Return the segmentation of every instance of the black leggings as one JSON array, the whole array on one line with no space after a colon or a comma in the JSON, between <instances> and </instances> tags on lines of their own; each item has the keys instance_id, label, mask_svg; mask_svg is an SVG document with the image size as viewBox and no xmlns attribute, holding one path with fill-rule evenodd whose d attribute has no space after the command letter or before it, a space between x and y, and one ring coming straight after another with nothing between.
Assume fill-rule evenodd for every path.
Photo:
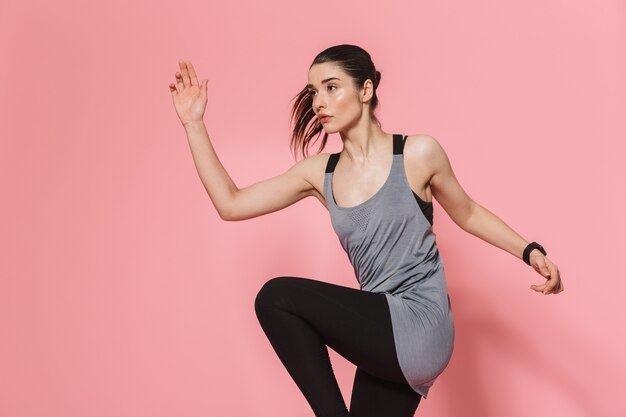
<instances>
[{"instance_id":1,"label":"black leggings","mask_svg":"<svg viewBox=\"0 0 626 417\"><path fill-rule=\"evenodd\" d=\"M401 371L396 354L390 313L385 295L300 277L276 277L265 283L256 296L255 310L262 328L279 358L309 403L316 417L409 417L413 416L422 397L409 386ZM352 393L350 407L348 412L335 377L326 345L357 366Z\"/></svg>"}]
</instances>

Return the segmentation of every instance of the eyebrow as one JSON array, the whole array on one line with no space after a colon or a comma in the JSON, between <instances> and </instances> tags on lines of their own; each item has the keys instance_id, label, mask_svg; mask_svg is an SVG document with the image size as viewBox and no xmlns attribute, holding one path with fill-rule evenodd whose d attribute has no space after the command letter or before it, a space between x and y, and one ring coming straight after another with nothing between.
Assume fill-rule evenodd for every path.
<instances>
[{"instance_id":1,"label":"eyebrow","mask_svg":"<svg viewBox=\"0 0 626 417\"><path fill-rule=\"evenodd\" d=\"M320 83L324 84L332 80L337 79L335 80L340 80L339 78L335 77L332 77L325 79ZM314 86L311 84L307 84L305 88L309 88Z\"/></svg>"}]
</instances>

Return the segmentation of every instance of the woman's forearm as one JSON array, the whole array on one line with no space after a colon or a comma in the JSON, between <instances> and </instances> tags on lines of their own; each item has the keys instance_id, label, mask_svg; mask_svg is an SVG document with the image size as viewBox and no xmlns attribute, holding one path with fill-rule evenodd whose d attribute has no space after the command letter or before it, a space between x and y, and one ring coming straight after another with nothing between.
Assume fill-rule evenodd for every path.
<instances>
[{"instance_id":1,"label":"woman's forearm","mask_svg":"<svg viewBox=\"0 0 626 417\"><path fill-rule=\"evenodd\" d=\"M230 204L233 198L235 193L238 189L219 160L211 142L203 120L191 122L184 125L196 168L202 182L212 202L221 218L227 218Z\"/></svg>"},{"instance_id":2,"label":"woman's forearm","mask_svg":"<svg viewBox=\"0 0 626 417\"><path fill-rule=\"evenodd\" d=\"M523 251L529 243L497 216L479 204L475 203L471 214L462 226L462 229L503 250L507 251L521 260L522 259Z\"/></svg>"}]
</instances>

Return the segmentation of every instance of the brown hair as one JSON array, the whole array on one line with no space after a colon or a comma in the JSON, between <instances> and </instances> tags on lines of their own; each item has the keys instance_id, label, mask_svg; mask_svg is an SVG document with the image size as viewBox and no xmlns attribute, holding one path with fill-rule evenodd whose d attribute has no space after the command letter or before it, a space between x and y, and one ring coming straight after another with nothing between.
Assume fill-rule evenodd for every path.
<instances>
[{"instance_id":1,"label":"brown hair","mask_svg":"<svg viewBox=\"0 0 626 417\"><path fill-rule=\"evenodd\" d=\"M316 56L309 69L314 65L327 62L335 63L352 78L356 89L361 89L365 81L369 79L373 82L374 92L370 104L370 115L380 127L380 122L374 113L378 105L376 90L380 82L381 74L375 67L368 52L356 45L342 44L327 48ZM313 98L305 86L291 101L295 100L290 116L293 125L290 146L295 158L298 148L304 157L308 157L308 148L314 136L319 136L323 129L314 112L312 106ZM317 153L321 152L327 143L328 133L324 133L322 141L318 149Z\"/></svg>"}]
</instances>

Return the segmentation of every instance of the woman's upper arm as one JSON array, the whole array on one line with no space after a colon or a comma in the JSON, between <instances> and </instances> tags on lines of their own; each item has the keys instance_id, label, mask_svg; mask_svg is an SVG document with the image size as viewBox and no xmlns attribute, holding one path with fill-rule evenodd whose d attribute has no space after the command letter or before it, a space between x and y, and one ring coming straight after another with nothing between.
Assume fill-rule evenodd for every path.
<instances>
[{"instance_id":1,"label":"woman's upper arm","mask_svg":"<svg viewBox=\"0 0 626 417\"><path fill-rule=\"evenodd\" d=\"M235 194L227 213L223 218L231 221L248 219L280 210L291 205L307 196L314 195L316 190L309 180L319 164L314 161L315 155L298 162L282 174L256 183L238 190Z\"/></svg>"},{"instance_id":2,"label":"woman's upper arm","mask_svg":"<svg viewBox=\"0 0 626 417\"><path fill-rule=\"evenodd\" d=\"M430 186L432 195L444 209L450 217L457 225L463 225L469 216L475 203L464 190L458 181L445 151L436 139L428 135L424 135L423 145L419 147L421 155L421 159L429 168L431 173Z\"/></svg>"}]
</instances>

